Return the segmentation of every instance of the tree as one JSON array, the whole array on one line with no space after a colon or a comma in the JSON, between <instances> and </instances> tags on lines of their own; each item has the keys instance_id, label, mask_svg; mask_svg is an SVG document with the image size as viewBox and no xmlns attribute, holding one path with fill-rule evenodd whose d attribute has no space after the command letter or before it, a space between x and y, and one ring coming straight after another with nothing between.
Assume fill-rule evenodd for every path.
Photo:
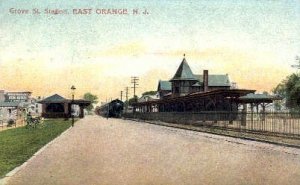
<instances>
[{"instance_id":1,"label":"tree","mask_svg":"<svg viewBox=\"0 0 300 185\"><path fill-rule=\"evenodd\" d=\"M272 91L273 93L280 96L284 98L286 98L285 87L286 80L283 81L275 87Z\"/></svg>"},{"instance_id":2,"label":"tree","mask_svg":"<svg viewBox=\"0 0 300 185\"><path fill-rule=\"evenodd\" d=\"M132 104L137 102L138 98L139 97L135 95L132 99L131 97L128 101L130 106L131 104L132 106Z\"/></svg>"},{"instance_id":3,"label":"tree","mask_svg":"<svg viewBox=\"0 0 300 185\"><path fill-rule=\"evenodd\" d=\"M286 103L288 107L295 108L299 108L300 106L300 79L299 75L293 74L288 78L288 79L285 85L286 91L287 102Z\"/></svg>"},{"instance_id":4,"label":"tree","mask_svg":"<svg viewBox=\"0 0 300 185\"><path fill-rule=\"evenodd\" d=\"M143 93L142 96L147 95L156 95L157 91L147 91Z\"/></svg>"},{"instance_id":5,"label":"tree","mask_svg":"<svg viewBox=\"0 0 300 185\"><path fill-rule=\"evenodd\" d=\"M136 96L129 99L129 100L124 102L125 106L129 106L127 105L131 106L132 104L137 102L138 98L138 96Z\"/></svg>"},{"instance_id":6,"label":"tree","mask_svg":"<svg viewBox=\"0 0 300 185\"><path fill-rule=\"evenodd\" d=\"M84 94L83 99L86 100L91 101L91 103L87 108L86 106L87 111L88 111L90 112L94 107L93 103L94 104L98 103L98 98L97 96L92 94L89 92L88 92Z\"/></svg>"},{"instance_id":7,"label":"tree","mask_svg":"<svg viewBox=\"0 0 300 185\"><path fill-rule=\"evenodd\" d=\"M300 110L300 78L299 74L292 74L285 79L273 89L273 93L279 95L285 99L286 101L286 107L287 107L294 110Z\"/></svg>"},{"instance_id":8,"label":"tree","mask_svg":"<svg viewBox=\"0 0 300 185\"><path fill-rule=\"evenodd\" d=\"M270 94L266 91L262 91L264 92L261 94L268 95Z\"/></svg>"}]
</instances>

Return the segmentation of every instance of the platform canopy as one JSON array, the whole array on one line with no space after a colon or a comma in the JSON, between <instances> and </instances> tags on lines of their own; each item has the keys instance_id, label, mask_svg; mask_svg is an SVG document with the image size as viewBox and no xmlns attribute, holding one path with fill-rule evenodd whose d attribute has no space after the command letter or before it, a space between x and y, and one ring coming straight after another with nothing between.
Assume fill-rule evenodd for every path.
<instances>
[{"instance_id":1,"label":"platform canopy","mask_svg":"<svg viewBox=\"0 0 300 185\"><path fill-rule=\"evenodd\" d=\"M151 101L136 103L132 105L143 112L148 111L152 112L154 110L160 112L167 112L180 111L178 112L187 111L231 111L236 110L239 102L239 98L246 95L250 93L254 93L256 90L238 89L217 89L219 90L214 90L206 92L198 92L189 94L185 96L165 98L165 99Z\"/></svg>"},{"instance_id":2,"label":"platform canopy","mask_svg":"<svg viewBox=\"0 0 300 185\"><path fill-rule=\"evenodd\" d=\"M271 103L275 100L282 100L282 97L277 96L273 95L263 94L258 94L250 93L244 96L239 97L238 100L241 103Z\"/></svg>"}]
</instances>

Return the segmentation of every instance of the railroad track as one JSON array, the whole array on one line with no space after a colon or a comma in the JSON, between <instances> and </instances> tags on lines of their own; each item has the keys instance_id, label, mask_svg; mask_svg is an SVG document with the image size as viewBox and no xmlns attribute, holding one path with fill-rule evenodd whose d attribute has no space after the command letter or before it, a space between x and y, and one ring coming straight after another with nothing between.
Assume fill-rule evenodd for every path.
<instances>
[{"instance_id":1,"label":"railroad track","mask_svg":"<svg viewBox=\"0 0 300 185\"><path fill-rule=\"evenodd\" d=\"M279 145L287 147L300 148L300 138L298 137L293 137L285 135L280 134L276 135L273 134L275 133L265 132L258 132L246 130L238 130L230 128L213 127L201 126L197 125L199 126L189 124L189 125L185 124L169 123L158 121L142 120L138 119L126 118L122 118L124 119L151 124L162 126L193 131L198 132L202 132L224 136L243 139L253 141L257 141L266 143Z\"/></svg>"}]
</instances>

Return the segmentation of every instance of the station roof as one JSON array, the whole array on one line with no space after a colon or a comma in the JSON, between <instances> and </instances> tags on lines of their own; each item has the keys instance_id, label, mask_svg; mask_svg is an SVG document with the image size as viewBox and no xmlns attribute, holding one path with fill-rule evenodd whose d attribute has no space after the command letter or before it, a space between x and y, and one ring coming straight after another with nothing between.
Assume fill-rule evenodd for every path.
<instances>
[{"instance_id":1,"label":"station roof","mask_svg":"<svg viewBox=\"0 0 300 185\"><path fill-rule=\"evenodd\" d=\"M191 70L185 58L184 57L174 76L170 81L179 80L197 80Z\"/></svg>"},{"instance_id":2,"label":"station roof","mask_svg":"<svg viewBox=\"0 0 300 185\"><path fill-rule=\"evenodd\" d=\"M240 89L217 89L219 90L214 90L206 92L198 92L192 93L188 95L184 96L174 97L166 98L161 100L157 100L145 102L137 103L133 105L138 106L139 106L155 104L160 104L178 102L187 102L196 101L201 99L205 99L213 97L222 96L225 98L232 98L238 100L239 97L244 96L250 93L254 93L255 91L256 90Z\"/></svg>"},{"instance_id":3,"label":"station roof","mask_svg":"<svg viewBox=\"0 0 300 185\"><path fill-rule=\"evenodd\" d=\"M87 100L80 99L70 100L72 99L67 99L57 94L55 94L53 95L48 97L38 102L39 103L49 103L47 104L52 103L71 103L81 105L87 106L91 104L91 102Z\"/></svg>"},{"instance_id":4,"label":"station roof","mask_svg":"<svg viewBox=\"0 0 300 185\"><path fill-rule=\"evenodd\" d=\"M223 74L214 74L210 75L209 73L208 78L208 86L231 86L230 82L229 77L226 73L225 75ZM203 75L194 75L199 81L202 85L203 81Z\"/></svg>"},{"instance_id":5,"label":"station roof","mask_svg":"<svg viewBox=\"0 0 300 185\"><path fill-rule=\"evenodd\" d=\"M55 94L53 95L48 97L40 101L40 103L53 103L67 101L65 100L68 100L63 97L57 94Z\"/></svg>"},{"instance_id":6,"label":"station roof","mask_svg":"<svg viewBox=\"0 0 300 185\"><path fill-rule=\"evenodd\" d=\"M171 82L167 81L164 81L160 80L158 86L158 92L160 90L171 91L172 90L172 86L171 88L172 85Z\"/></svg>"},{"instance_id":7,"label":"station roof","mask_svg":"<svg viewBox=\"0 0 300 185\"><path fill-rule=\"evenodd\" d=\"M265 94L258 94L250 93L244 96L239 97L239 101L241 102L248 103L259 103L257 102L264 103L271 103L275 100L279 100L283 99L281 97Z\"/></svg>"},{"instance_id":8,"label":"station roof","mask_svg":"<svg viewBox=\"0 0 300 185\"><path fill-rule=\"evenodd\" d=\"M171 90L171 82L174 81L183 80L187 80L198 81L199 83L194 85L198 86L202 86L203 84L203 75L196 74L194 75L192 71L185 58L185 56L172 79L169 81L159 81L158 90ZM209 73L208 78L208 86L215 87L229 87L231 86L230 81L228 74L214 74L210 75Z\"/></svg>"}]
</instances>

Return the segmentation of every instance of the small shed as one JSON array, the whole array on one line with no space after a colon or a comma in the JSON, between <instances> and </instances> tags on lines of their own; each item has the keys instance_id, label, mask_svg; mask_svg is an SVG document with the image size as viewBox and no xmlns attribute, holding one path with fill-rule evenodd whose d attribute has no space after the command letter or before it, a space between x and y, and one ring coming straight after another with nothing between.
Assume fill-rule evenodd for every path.
<instances>
[{"instance_id":1,"label":"small shed","mask_svg":"<svg viewBox=\"0 0 300 185\"><path fill-rule=\"evenodd\" d=\"M74 112L74 105L78 105L79 109L79 117L82 118L84 117L84 108L85 108L91 104L91 102L86 100L78 99L74 100L70 99L67 99L57 94L52 95L38 102L42 104L42 116L46 118L69 118L72 116L72 112Z\"/></svg>"}]
</instances>

